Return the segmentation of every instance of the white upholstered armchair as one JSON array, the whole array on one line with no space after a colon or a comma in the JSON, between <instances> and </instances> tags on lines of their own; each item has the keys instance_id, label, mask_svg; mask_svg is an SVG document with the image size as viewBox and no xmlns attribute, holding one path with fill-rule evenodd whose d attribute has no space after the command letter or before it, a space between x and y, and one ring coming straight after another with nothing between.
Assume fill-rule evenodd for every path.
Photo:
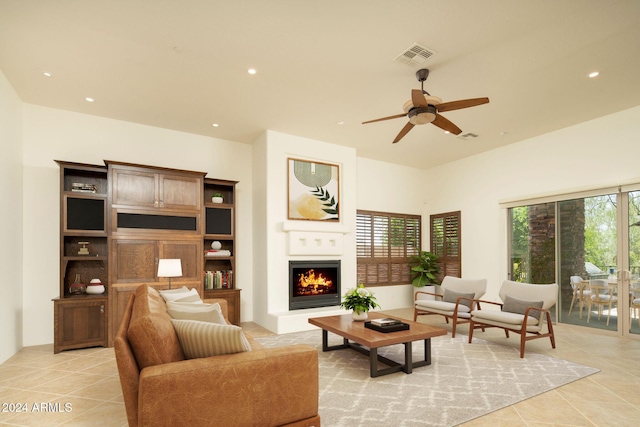
<instances>
[{"instance_id":1,"label":"white upholstered armchair","mask_svg":"<svg viewBox=\"0 0 640 427\"><path fill-rule=\"evenodd\" d=\"M445 317L447 324L452 318L452 337L455 337L457 325L461 323L469 323L470 315L473 300L478 300L485 294L487 281L484 279L466 279L448 276L445 276L441 285L442 293L438 294L422 291L416 291L414 298L414 322L419 315L441 315Z\"/></svg>"},{"instance_id":2,"label":"white upholstered armchair","mask_svg":"<svg viewBox=\"0 0 640 427\"><path fill-rule=\"evenodd\" d=\"M505 280L498 294L504 303L499 303L488 301L482 301L483 306L489 304L499 306L502 310L472 310L471 315L469 333L469 343L472 342L474 327L498 327L504 329L508 338L510 331L521 335L520 350L520 357L524 358L525 342L532 339L549 337L553 348L555 348L555 338L549 309L556 304L558 297L558 284L548 284L542 285L523 283ZM545 322L547 326L547 332L543 331Z\"/></svg>"}]
</instances>

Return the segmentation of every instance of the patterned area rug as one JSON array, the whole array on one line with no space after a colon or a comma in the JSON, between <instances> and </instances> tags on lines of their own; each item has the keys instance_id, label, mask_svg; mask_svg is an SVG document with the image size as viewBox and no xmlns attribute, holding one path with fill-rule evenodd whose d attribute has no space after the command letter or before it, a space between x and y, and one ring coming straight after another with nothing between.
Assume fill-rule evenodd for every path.
<instances>
[{"instance_id":1,"label":"patterned area rug","mask_svg":"<svg viewBox=\"0 0 640 427\"><path fill-rule=\"evenodd\" d=\"M527 351L524 359L520 359L518 350L488 342L474 337L474 344L468 344L466 335L451 340L450 336L432 338L432 365L413 369L412 375L400 372L375 378L369 376L368 357L350 349L321 352L321 330L315 330L256 339L265 347L275 347L296 344L308 344L317 348L319 353L319 413L324 427L386 426L454 426L598 372L598 369ZM403 346L397 345L379 349L379 354L398 362L403 363ZM423 360L424 345L422 341L413 343L413 360ZM342 338L329 332L329 345L342 344Z\"/></svg>"}]
</instances>

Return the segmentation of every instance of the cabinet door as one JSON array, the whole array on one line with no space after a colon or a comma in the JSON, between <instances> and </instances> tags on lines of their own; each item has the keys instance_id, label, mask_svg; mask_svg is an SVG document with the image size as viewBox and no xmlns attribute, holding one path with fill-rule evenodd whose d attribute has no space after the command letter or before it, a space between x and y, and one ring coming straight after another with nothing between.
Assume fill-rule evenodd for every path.
<instances>
[{"instance_id":1,"label":"cabinet door","mask_svg":"<svg viewBox=\"0 0 640 427\"><path fill-rule=\"evenodd\" d=\"M106 315L107 317L106 309L107 299L94 299L84 298L77 301L56 301L54 307L54 353L67 349L82 348L94 346L107 346Z\"/></svg>"},{"instance_id":2,"label":"cabinet door","mask_svg":"<svg viewBox=\"0 0 640 427\"><path fill-rule=\"evenodd\" d=\"M158 196L159 188L158 175L154 173L144 172L136 170L122 170L114 168L112 172L112 189L113 205L129 206L133 206L141 208L158 207L159 205Z\"/></svg>"},{"instance_id":3,"label":"cabinet door","mask_svg":"<svg viewBox=\"0 0 640 427\"><path fill-rule=\"evenodd\" d=\"M156 282L158 251L158 242L154 240L138 240L114 239L112 242L112 260L113 284L121 283L142 282Z\"/></svg>"},{"instance_id":4,"label":"cabinet door","mask_svg":"<svg viewBox=\"0 0 640 427\"><path fill-rule=\"evenodd\" d=\"M173 282L190 282L197 283L199 292L202 279L202 256L203 252L201 240L165 240L159 242L159 258L177 259L181 259L182 273L182 277L172 279ZM168 279L162 278L159 282L168 281Z\"/></svg>"},{"instance_id":5,"label":"cabinet door","mask_svg":"<svg viewBox=\"0 0 640 427\"><path fill-rule=\"evenodd\" d=\"M159 206L163 208L172 209L200 210L202 201L202 180L198 177L162 174L159 177Z\"/></svg>"}]
</instances>

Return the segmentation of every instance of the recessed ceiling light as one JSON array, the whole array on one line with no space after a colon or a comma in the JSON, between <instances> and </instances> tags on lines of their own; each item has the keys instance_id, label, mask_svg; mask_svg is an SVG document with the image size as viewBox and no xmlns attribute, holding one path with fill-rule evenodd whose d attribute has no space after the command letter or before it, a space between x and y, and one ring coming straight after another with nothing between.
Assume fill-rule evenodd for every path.
<instances>
[{"instance_id":1,"label":"recessed ceiling light","mask_svg":"<svg viewBox=\"0 0 640 427\"><path fill-rule=\"evenodd\" d=\"M45 72L47 71L43 72L43 75L46 77L51 77L54 75L50 72Z\"/></svg>"},{"instance_id":2,"label":"recessed ceiling light","mask_svg":"<svg viewBox=\"0 0 640 427\"><path fill-rule=\"evenodd\" d=\"M588 74L589 79L590 78L593 78L598 76L599 74L599 72L597 71L595 71Z\"/></svg>"},{"instance_id":3,"label":"recessed ceiling light","mask_svg":"<svg viewBox=\"0 0 640 427\"><path fill-rule=\"evenodd\" d=\"M445 134L450 134L450 132L448 131L444 131Z\"/></svg>"},{"instance_id":4,"label":"recessed ceiling light","mask_svg":"<svg viewBox=\"0 0 640 427\"><path fill-rule=\"evenodd\" d=\"M340 125L344 125L345 122L343 121L338 121L337 124Z\"/></svg>"},{"instance_id":5,"label":"recessed ceiling light","mask_svg":"<svg viewBox=\"0 0 640 427\"><path fill-rule=\"evenodd\" d=\"M88 102L94 102L94 99L90 97L86 97L85 100Z\"/></svg>"},{"instance_id":6,"label":"recessed ceiling light","mask_svg":"<svg viewBox=\"0 0 640 427\"><path fill-rule=\"evenodd\" d=\"M252 68L249 68L248 71L249 74L254 75L256 74L256 69Z\"/></svg>"},{"instance_id":7,"label":"recessed ceiling light","mask_svg":"<svg viewBox=\"0 0 640 427\"><path fill-rule=\"evenodd\" d=\"M219 124L217 123L213 123L212 126L215 127L219 127Z\"/></svg>"}]
</instances>

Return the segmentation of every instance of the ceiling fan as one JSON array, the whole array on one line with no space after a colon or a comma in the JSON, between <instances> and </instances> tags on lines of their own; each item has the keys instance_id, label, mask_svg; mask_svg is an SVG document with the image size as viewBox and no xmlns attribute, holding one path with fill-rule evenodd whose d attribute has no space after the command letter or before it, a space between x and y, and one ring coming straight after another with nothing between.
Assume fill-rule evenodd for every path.
<instances>
[{"instance_id":1,"label":"ceiling fan","mask_svg":"<svg viewBox=\"0 0 640 427\"><path fill-rule=\"evenodd\" d=\"M408 117L409 121L399 133L393 141L394 144L399 141L416 125L426 124L430 123L444 130L456 135L460 134L463 131L446 118L439 114L441 112L449 111L471 107L489 103L489 99L485 97L481 98L467 99L443 103L439 97L433 96L424 90L424 82L427 78L429 74L429 69L421 69L416 72L416 76L421 85L421 90L413 89L411 93L411 99L403 105L404 113L363 122L362 124L370 123L404 117Z\"/></svg>"}]
</instances>

